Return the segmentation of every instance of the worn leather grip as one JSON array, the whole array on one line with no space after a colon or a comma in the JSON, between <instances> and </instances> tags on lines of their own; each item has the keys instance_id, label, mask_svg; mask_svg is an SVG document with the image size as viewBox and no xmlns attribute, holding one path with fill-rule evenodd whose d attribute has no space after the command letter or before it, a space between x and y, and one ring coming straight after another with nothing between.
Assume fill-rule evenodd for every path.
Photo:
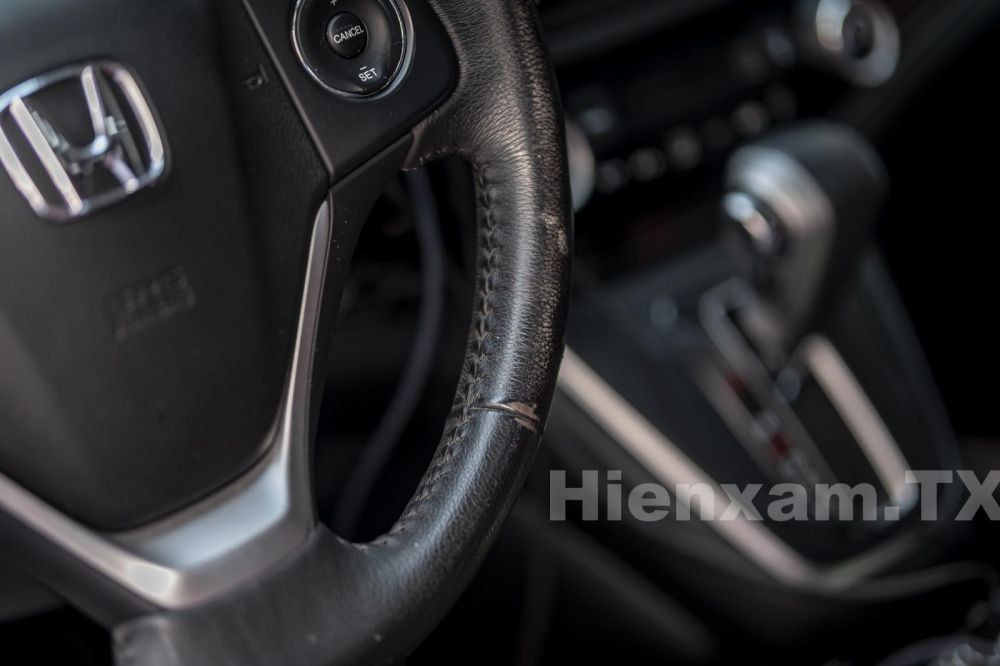
<instances>
[{"instance_id":1,"label":"worn leather grip","mask_svg":"<svg viewBox=\"0 0 1000 666\"><path fill-rule=\"evenodd\" d=\"M458 155L471 163L476 183L478 234L477 285L468 347L453 410L433 462L401 518L388 533L368 544L349 544L319 527L303 548L263 578L201 608L143 617L118 627L115 633L118 664L195 665L292 664L296 666L383 663L406 656L433 629L458 598L485 558L528 473L547 418L563 351L569 292L572 217L561 104L539 31L534 0L429 0L447 29L458 56L460 75L455 94L416 129L408 164L412 168L443 156Z\"/></svg>"}]
</instances>

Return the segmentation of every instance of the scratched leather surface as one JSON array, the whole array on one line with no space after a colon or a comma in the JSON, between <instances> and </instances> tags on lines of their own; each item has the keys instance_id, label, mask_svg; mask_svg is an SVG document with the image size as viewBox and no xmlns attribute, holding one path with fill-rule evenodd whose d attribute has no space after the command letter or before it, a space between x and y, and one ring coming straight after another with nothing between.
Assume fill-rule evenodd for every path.
<instances>
[{"instance_id":1,"label":"scratched leather surface","mask_svg":"<svg viewBox=\"0 0 1000 666\"><path fill-rule=\"evenodd\" d=\"M484 560L530 468L549 409L564 345L572 238L572 219L561 111L553 75L541 44L533 0L430 0L452 38L461 70L454 97L414 130L415 141L408 162L411 167L454 153L471 162L477 186L478 230L477 289L467 353L453 409L434 460L403 515L390 532L368 544L349 544L320 527L302 548L265 577L201 608L140 618L115 629L116 654L119 665L294 665L387 663L405 657L445 615Z\"/></svg>"},{"instance_id":2,"label":"scratched leather surface","mask_svg":"<svg viewBox=\"0 0 1000 666\"><path fill-rule=\"evenodd\" d=\"M479 293L467 367L480 363L475 351L482 340L486 361L477 382L482 401L494 403L515 402L534 407L544 423L562 348L571 240L571 208L564 142L564 125L553 73L540 41L533 1L519 0L472 2L457 0L431 0L454 42L460 65L460 81L453 97L415 130L409 163L420 164L445 154L460 154L472 163L477 189L479 220ZM475 331L485 318L482 336Z\"/></svg>"}]
</instances>

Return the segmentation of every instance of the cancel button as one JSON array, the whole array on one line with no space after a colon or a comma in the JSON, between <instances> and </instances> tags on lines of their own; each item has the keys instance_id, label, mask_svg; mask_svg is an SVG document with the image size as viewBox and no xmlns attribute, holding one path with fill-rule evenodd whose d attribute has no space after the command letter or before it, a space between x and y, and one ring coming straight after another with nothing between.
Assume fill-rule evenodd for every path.
<instances>
[{"instance_id":1,"label":"cancel button","mask_svg":"<svg viewBox=\"0 0 1000 666\"><path fill-rule=\"evenodd\" d=\"M332 17L327 28L327 41L334 52L344 58L352 58L361 54L368 45L368 33L365 24L354 14L343 12Z\"/></svg>"}]
</instances>

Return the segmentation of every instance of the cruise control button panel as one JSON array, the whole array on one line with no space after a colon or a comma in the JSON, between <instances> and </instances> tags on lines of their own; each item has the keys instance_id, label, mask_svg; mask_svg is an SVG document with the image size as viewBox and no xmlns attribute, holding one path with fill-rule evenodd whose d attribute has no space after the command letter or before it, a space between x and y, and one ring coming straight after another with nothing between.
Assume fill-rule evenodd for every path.
<instances>
[{"instance_id":1,"label":"cruise control button panel","mask_svg":"<svg viewBox=\"0 0 1000 666\"><path fill-rule=\"evenodd\" d=\"M394 79L401 68L405 52L406 36L400 12L392 0L298 0L293 16L293 40L296 52L312 78L328 91L350 97L366 97L384 90Z\"/></svg>"}]
</instances>

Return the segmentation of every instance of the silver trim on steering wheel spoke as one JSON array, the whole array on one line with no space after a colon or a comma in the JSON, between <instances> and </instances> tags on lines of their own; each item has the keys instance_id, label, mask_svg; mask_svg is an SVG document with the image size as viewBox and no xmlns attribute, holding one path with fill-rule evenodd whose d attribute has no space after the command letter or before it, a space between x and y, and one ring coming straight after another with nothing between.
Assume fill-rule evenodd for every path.
<instances>
[{"instance_id":1,"label":"silver trim on steering wheel spoke","mask_svg":"<svg viewBox=\"0 0 1000 666\"><path fill-rule=\"evenodd\" d=\"M308 458L310 395L316 334L331 232L331 207L325 201L315 217L294 353L280 410L266 454L252 469L226 487L193 506L133 533L101 534L77 522L0 473L0 510L18 519L57 546L97 570L128 591L158 607L172 610L192 607L227 592L282 558L303 542L315 523Z\"/></svg>"}]
</instances>

